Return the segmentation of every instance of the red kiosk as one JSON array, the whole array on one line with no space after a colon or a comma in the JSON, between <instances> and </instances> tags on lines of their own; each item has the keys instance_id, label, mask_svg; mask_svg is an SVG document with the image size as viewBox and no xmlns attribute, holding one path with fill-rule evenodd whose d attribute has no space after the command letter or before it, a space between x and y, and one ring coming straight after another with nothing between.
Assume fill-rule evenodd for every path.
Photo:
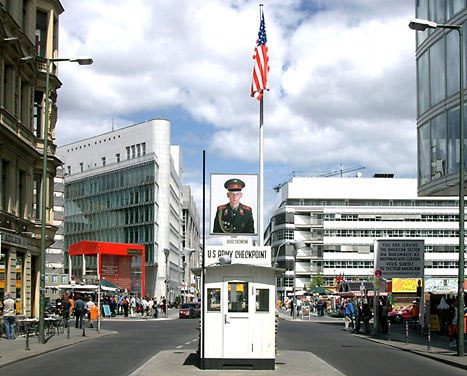
<instances>
[{"instance_id":1,"label":"red kiosk","mask_svg":"<svg viewBox=\"0 0 467 376\"><path fill-rule=\"evenodd\" d=\"M99 280L103 278L132 293L144 295L145 291L144 281L145 279L145 247L142 245L89 241L81 241L69 246L69 256L93 256L98 258L97 261Z\"/></svg>"}]
</instances>

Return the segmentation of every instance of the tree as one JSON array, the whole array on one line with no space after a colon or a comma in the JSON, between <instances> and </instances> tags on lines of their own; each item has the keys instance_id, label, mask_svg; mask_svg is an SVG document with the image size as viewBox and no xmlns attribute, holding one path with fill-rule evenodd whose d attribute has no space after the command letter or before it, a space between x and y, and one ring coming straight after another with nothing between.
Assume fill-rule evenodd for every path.
<instances>
[{"instance_id":1,"label":"tree","mask_svg":"<svg viewBox=\"0 0 467 376\"><path fill-rule=\"evenodd\" d=\"M324 285L325 283L324 279L321 274L321 272L317 272L319 273L315 276L311 278L310 283L310 288L312 289L316 287L320 287Z\"/></svg>"}]
</instances>

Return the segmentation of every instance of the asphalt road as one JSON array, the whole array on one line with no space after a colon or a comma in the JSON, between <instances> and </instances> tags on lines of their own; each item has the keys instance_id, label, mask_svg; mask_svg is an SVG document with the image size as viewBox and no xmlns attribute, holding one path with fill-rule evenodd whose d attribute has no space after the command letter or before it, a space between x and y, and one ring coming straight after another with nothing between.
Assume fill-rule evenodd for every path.
<instances>
[{"instance_id":1,"label":"asphalt road","mask_svg":"<svg viewBox=\"0 0 467 376\"><path fill-rule=\"evenodd\" d=\"M315 323L295 322L280 320L278 344L278 349L309 351L317 356L347 376L375 375L380 376L408 375L415 376L466 375L466 371L414 354L396 349L353 336L343 330L343 321L325 318Z\"/></svg>"},{"instance_id":2,"label":"asphalt road","mask_svg":"<svg viewBox=\"0 0 467 376\"><path fill-rule=\"evenodd\" d=\"M22 361L1 369L1 374L11 376L38 376L88 375L111 376L128 375L160 351L171 349L196 350L198 346L198 319L177 320L168 321L146 320L118 322L114 321L107 321L103 323L103 328L118 331L119 333L79 344L56 351L34 358Z\"/></svg>"},{"instance_id":3,"label":"asphalt road","mask_svg":"<svg viewBox=\"0 0 467 376\"><path fill-rule=\"evenodd\" d=\"M145 321L105 321L102 328L118 331L117 334L85 342L2 368L1 374L11 376L19 375L50 376L69 374L74 375L127 376L160 351L165 350L186 350L195 352L198 346L198 320L177 320L166 321L149 320ZM365 340L343 331L343 321L325 318L316 322L293 322L280 320L278 344L279 350L298 350L311 352L347 376L377 375L382 376L406 375L415 376L466 375L466 371L413 354ZM157 369L153 375L158 375Z\"/></svg>"}]
</instances>

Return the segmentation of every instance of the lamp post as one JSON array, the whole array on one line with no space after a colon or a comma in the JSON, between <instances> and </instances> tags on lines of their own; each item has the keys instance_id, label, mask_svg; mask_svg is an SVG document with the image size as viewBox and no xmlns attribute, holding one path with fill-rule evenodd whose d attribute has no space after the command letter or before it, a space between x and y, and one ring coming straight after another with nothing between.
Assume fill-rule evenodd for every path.
<instances>
[{"instance_id":1,"label":"lamp post","mask_svg":"<svg viewBox=\"0 0 467 376\"><path fill-rule=\"evenodd\" d=\"M166 273L166 277L165 281L166 285L166 294L165 298L166 302L164 307L165 309L165 313L166 319L168 316L168 291L169 279L168 260L170 252L170 249L166 248L164 250L165 257Z\"/></svg>"},{"instance_id":2,"label":"lamp post","mask_svg":"<svg viewBox=\"0 0 467 376\"><path fill-rule=\"evenodd\" d=\"M305 248L305 244L303 240L298 240L293 243L294 247L293 252L294 260L294 264L293 291L293 304L294 304L296 297L296 271L296 260L297 254L299 249ZM293 313L292 319L296 318L295 317L295 310Z\"/></svg>"},{"instance_id":3,"label":"lamp post","mask_svg":"<svg viewBox=\"0 0 467 376\"><path fill-rule=\"evenodd\" d=\"M464 356L464 318L463 314L464 310L464 244L465 231L464 216L464 135L464 72L463 68L464 56L464 49L463 51L464 39L462 25L439 24L431 21L414 18L409 23L410 28L417 31L423 31L429 28L434 29L438 28L443 29L450 29L458 31L459 41L459 80L460 102L460 123L459 138L460 136L459 157L459 245L458 278L458 328L457 355L460 357Z\"/></svg>"},{"instance_id":4,"label":"lamp post","mask_svg":"<svg viewBox=\"0 0 467 376\"><path fill-rule=\"evenodd\" d=\"M90 65L94 62L91 57L78 57L76 58L66 58L46 59L46 79L45 102L45 113L43 137L43 160L42 183L41 217L41 243L40 266L40 297L39 320L39 342L44 345L45 341L45 262L46 238L46 215L47 205L46 201L47 195L47 171L48 149L49 101L50 66L54 62L67 61L72 62L76 62L81 65Z\"/></svg>"}]
</instances>

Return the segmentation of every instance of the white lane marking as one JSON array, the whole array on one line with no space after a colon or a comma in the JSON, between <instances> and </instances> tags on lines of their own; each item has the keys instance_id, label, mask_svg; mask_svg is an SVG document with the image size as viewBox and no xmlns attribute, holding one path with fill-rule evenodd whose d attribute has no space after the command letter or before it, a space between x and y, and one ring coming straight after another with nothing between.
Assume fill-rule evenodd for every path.
<instances>
[{"instance_id":1,"label":"white lane marking","mask_svg":"<svg viewBox=\"0 0 467 376\"><path fill-rule=\"evenodd\" d=\"M181 345L179 346L175 347L178 349L183 347L183 345Z\"/></svg>"},{"instance_id":2,"label":"white lane marking","mask_svg":"<svg viewBox=\"0 0 467 376\"><path fill-rule=\"evenodd\" d=\"M198 341L200 339L197 338L192 341Z\"/></svg>"},{"instance_id":3,"label":"white lane marking","mask_svg":"<svg viewBox=\"0 0 467 376\"><path fill-rule=\"evenodd\" d=\"M186 342L185 345L188 345L192 342L190 341L188 342Z\"/></svg>"}]
</instances>

